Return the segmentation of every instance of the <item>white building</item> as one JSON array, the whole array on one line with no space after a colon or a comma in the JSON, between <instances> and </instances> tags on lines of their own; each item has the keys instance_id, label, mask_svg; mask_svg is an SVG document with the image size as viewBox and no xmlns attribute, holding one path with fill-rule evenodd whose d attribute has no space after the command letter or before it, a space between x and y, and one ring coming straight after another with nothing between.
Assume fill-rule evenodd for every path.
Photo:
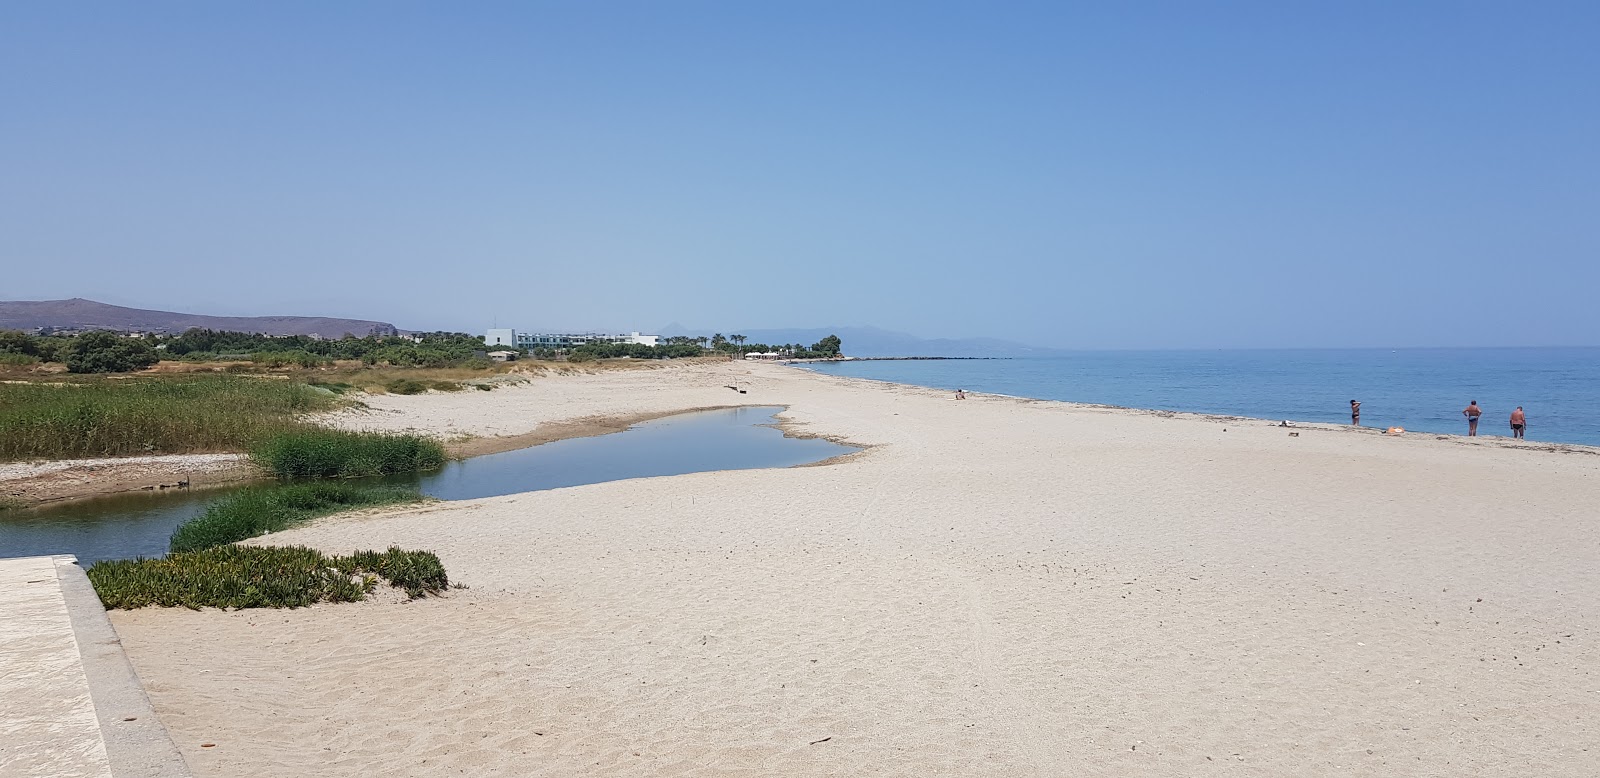
<instances>
[{"instance_id":1,"label":"white building","mask_svg":"<svg viewBox=\"0 0 1600 778\"><path fill-rule=\"evenodd\" d=\"M626 335L591 333L529 333L507 328L497 328L486 330L485 341L487 346L507 346L523 349L568 349L590 343L627 343L651 346L658 346L659 336L642 334L636 331Z\"/></svg>"}]
</instances>

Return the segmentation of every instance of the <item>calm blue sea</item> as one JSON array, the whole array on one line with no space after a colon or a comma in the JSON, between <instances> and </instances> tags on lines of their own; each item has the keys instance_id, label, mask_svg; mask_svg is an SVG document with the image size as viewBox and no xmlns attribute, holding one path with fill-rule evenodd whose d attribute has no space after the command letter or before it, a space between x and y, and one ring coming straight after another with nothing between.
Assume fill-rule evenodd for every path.
<instances>
[{"instance_id":1,"label":"calm blue sea","mask_svg":"<svg viewBox=\"0 0 1600 778\"><path fill-rule=\"evenodd\" d=\"M1042 399L1311 422L1349 423L1349 399L1362 401L1362 425L1465 435L1467 431L1461 411L1472 399L1485 409L1479 435L1509 435L1508 416L1516 406L1523 406L1528 416L1527 439L1600 445L1600 348L1525 348L1521 349L1265 350L1084 352L1063 357L1004 360L865 361L808 365L821 372L954 390L958 388Z\"/></svg>"}]
</instances>

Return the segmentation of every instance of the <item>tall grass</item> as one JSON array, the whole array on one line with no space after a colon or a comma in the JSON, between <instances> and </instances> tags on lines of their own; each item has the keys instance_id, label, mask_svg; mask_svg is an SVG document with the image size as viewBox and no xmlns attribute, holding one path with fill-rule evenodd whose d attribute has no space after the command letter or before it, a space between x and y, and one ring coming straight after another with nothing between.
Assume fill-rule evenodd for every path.
<instances>
[{"instance_id":1,"label":"tall grass","mask_svg":"<svg viewBox=\"0 0 1600 778\"><path fill-rule=\"evenodd\" d=\"M179 526L170 538L169 547L173 553L189 552L217 547L264 534L283 530L314 518L354 508L416 501L422 498L416 490L402 487L323 483L261 486L244 489L209 506L203 514Z\"/></svg>"},{"instance_id":2,"label":"tall grass","mask_svg":"<svg viewBox=\"0 0 1600 778\"><path fill-rule=\"evenodd\" d=\"M438 468L444 464L447 455L440 443L421 436L349 431L309 427L276 435L252 447L250 452L253 459L281 478L305 478L356 477L415 472Z\"/></svg>"},{"instance_id":3,"label":"tall grass","mask_svg":"<svg viewBox=\"0 0 1600 778\"><path fill-rule=\"evenodd\" d=\"M413 598L441 592L449 586L448 577L438 557L430 552L405 551L392 547L386 552L358 552L348 557L330 557L306 547L256 547L229 545L157 559L102 561L88 568L87 574L106 609L130 609L152 606L202 608L303 607L319 602L348 602L362 600L375 586L379 577L404 590Z\"/></svg>"},{"instance_id":4,"label":"tall grass","mask_svg":"<svg viewBox=\"0 0 1600 778\"><path fill-rule=\"evenodd\" d=\"M69 383L0 383L0 461L39 459L241 450L273 434L298 427L297 416L333 408L341 401L336 396L296 383L238 376L189 374L184 376L89 380Z\"/></svg>"}]
</instances>

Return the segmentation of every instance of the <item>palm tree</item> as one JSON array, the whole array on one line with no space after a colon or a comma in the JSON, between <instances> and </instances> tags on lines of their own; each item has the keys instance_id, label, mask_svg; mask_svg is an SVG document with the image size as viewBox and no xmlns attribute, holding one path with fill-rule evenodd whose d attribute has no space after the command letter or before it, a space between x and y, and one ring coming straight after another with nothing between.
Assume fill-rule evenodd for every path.
<instances>
[{"instance_id":1,"label":"palm tree","mask_svg":"<svg viewBox=\"0 0 1600 778\"><path fill-rule=\"evenodd\" d=\"M729 338L740 346L739 351L742 352L742 346L747 338L741 334L733 334Z\"/></svg>"}]
</instances>

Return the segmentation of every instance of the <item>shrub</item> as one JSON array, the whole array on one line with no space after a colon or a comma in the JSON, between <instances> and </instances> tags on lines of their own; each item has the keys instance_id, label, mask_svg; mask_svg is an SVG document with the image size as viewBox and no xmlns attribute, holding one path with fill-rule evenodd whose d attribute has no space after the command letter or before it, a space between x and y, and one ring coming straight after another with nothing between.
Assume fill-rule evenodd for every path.
<instances>
[{"instance_id":1,"label":"shrub","mask_svg":"<svg viewBox=\"0 0 1600 778\"><path fill-rule=\"evenodd\" d=\"M415 435L397 435L373 432L357 432L319 428L306 428L277 435L255 446L251 451L252 458L281 478L301 478L356 477L415 472L438 468L444 464L446 457L443 447L433 440Z\"/></svg>"},{"instance_id":2,"label":"shrub","mask_svg":"<svg viewBox=\"0 0 1600 778\"><path fill-rule=\"evenodd\" d=\"M332 360L301 350L286 351L258 352L249 356L252 362L264 365L270 369L274 369L292 365L304 368L318 367L332 364Z\"/></svg>"},{"instance_id":3,"label":"shrub","mask_svg":"<svg viewBox=\"0 0 1600 778\"><path fill-rule=\"evenodd\" d=\"M0 355L18 355L32 357L41 362L55 361L56 351L68 340L64 338L50 338L35 336L13 330L0 330ZM17 364L1 362L0 364Z\"/></svg>"},{"instance_id":4,"label":"shrub","mask_svg":"<svg viewBox=\"0 0 1600 778\"><path fill-rule=\"evenodd\" d=\"M316 388L325 390L337 395L341 395L356 388L355 386L349 383L343 382L311 381L309 385Z\"/></svg>"},{"instance_id":5,"label":"shrub","mask_svg":"<svg viewBox=\"0 0 1600 778\"><path fill-rule=\"evenodd\" d=\"M0 352L0 366L7 366L22 367L31 366L39 363L40 359L33 355L8 352Z\"/></svg>"},{"instance_id":6,"label":"shrub","mask_svg":"<svg viewBox=\"0 0 1600 778\"><path fill-rule=\"evenodd\" d=\"M247 488L211 505L199 516L179 526L170 538L169 549L175 553L195 551L219 546L272 532L281 531L314 518L354 508L415 501L422 498L415 490L399 487L359 486L350 484L312 483Z\"/></svg>"},{"instance_id":7,"label":"shrub","mask_svg":"<svg viewBox=\"0 0 1600 778\"><path fill-rule=\"evenodd\" d=\"M381 577L413 598L440 593L449 586L447 576L437 556L430 552L406 551L392 547L386 552L358 552L348 557L329 557L306 547L258 547L227 545L201 551L174 554L164 559L101 561L86 572L106 609L131 609L149 606L204 608L302 607L321 602L350 602L362 600Z\"/></svg>"},{"instance_id":8,"label":"shrub","mask_svg":"<svg viewBox=\"0 0 1600 778\"><path fill-rule=\"evenodd\" d=\"M141 339L121 336L110 332L89 332L76 337L65 347L63 357L69 371L73 373L96 373L125 372L146 368L160 360L153 348Z\"/></svg>"},{"instance_id":9,"label":"shrub","mask_svg":"<svg viewBox=\"0 0 1600 778\"><path fill-rule=\"evenodd\" d=\"M423 393L427 391L429 387L421 382L410 379L397 379L385 385L384 390L392 394L403 395L414 395Z\"/></svg>"}]
</instances>

